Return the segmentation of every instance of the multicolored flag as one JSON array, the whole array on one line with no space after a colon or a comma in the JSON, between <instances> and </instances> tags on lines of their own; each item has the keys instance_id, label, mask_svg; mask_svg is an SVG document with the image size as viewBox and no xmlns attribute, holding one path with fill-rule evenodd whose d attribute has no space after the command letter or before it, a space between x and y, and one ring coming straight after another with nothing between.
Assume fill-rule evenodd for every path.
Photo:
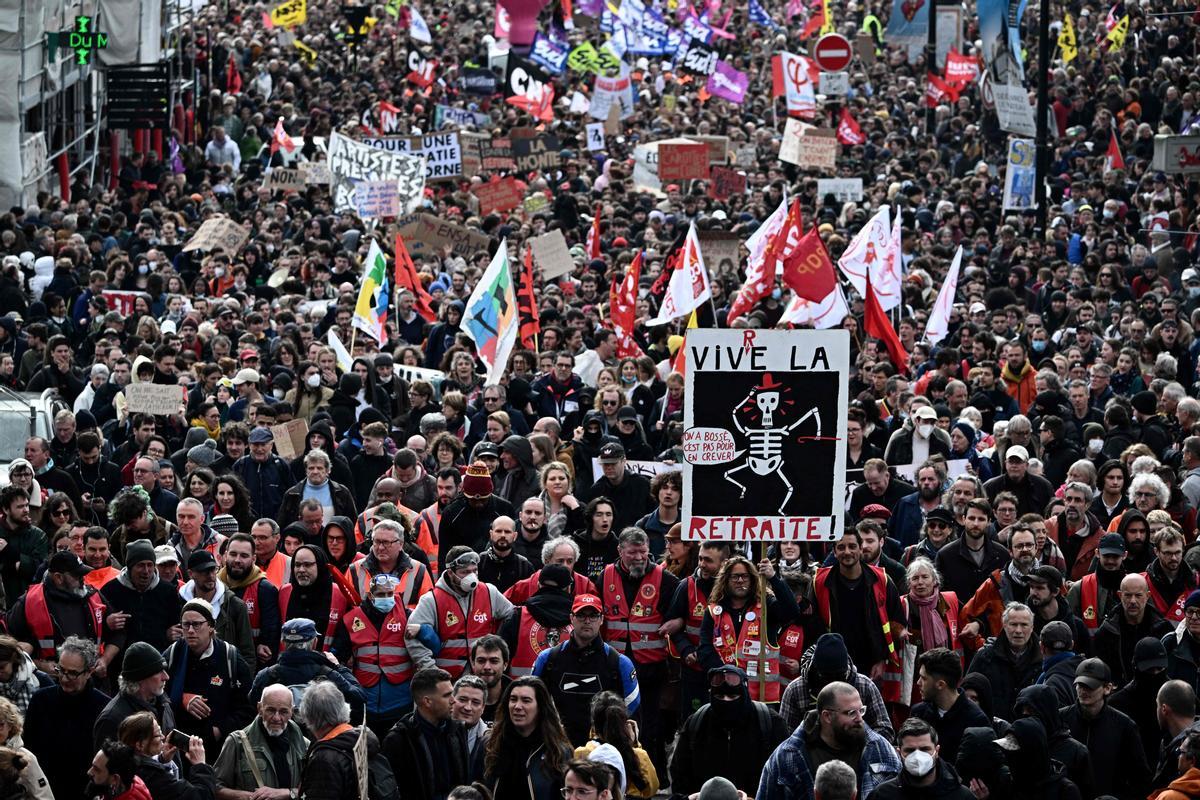
<instances>
[{"instance_id":1,"label":"multicolored flag","mask_svg":"<svg viewBox=\"0 0 1200 800\"><path fill-rule=\"evenodd\" d=\"M506 238L500 244L488 267L468 299L461 325L463 331L475 342L478 357L488 368L487 383L498 383L506 368L509 357L517 339L519 320L516 298L510 268Z\"/></svg>"},{"instance_id":2,"label":"multicolored flag","mask_svg":"<svg viewBox=\"0 0 1200 800\"><path fill-rule=\"evenodd\" d=\"M352 326L371 336L382 346L387 342L386 322L390 297L390 291L386 258L376 240L372 239L364 267L362 282L352 321Z\"/></svg>"},{"instance_id":3,"label":"multicolored flag","mask_svg":"<svg viewBox=\"0 0 1200 800\"><path fill-rule=\"evenodd\" d=\"M295 151L296 145L286 131L281 116L277 121L274 131L270 149L272 155L276 152L281 149L290 154Z\"/></svg>"},{"instance_id":4,"label":"multicolored flag","mask_svg":"<svg viewBox=\"0 0 1200 800\"><path fill-rule=\"evenodd\" d=\"M645 324L649 326L664 324L690 313L711 298L711 289L707 270L704 262L694 221L689 229L679 256L678 268L671 275L658 315Z\"/></svg>"}]
</instances>

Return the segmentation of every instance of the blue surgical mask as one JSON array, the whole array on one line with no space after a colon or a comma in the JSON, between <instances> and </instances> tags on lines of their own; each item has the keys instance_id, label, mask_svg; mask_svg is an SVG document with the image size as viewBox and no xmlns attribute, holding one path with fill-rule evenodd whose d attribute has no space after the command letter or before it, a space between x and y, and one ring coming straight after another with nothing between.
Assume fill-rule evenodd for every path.
<instances>
[{"instance_id":1,"label":"blue surgical mask","mask_svg":"<svg viewBox=\"0 0 1200 800\"><path fill-rule=\"evenodd\" d=\"M1036 352L1041 352L1045 351L1048 343L1047 340L1033 340L1031 343L1032 350Z\"/></svg>"},{"instance_id":2,"label":"blue surgical mask","mask_svg":"<svg viewBox=\"0 0 1200 800\"><path fill-rule=\"evenodd\" d=\"M371 600L374 607L378 610L384 613L389 613L394 609L396 601L393 595L388 597L373 597Z\"/></svg>"}]
</instances>

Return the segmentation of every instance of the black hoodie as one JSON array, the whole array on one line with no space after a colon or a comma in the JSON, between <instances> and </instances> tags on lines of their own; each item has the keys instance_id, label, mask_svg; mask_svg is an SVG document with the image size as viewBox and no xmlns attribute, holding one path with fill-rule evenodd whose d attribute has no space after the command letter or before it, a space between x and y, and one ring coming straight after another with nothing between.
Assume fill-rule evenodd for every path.
<instances>
[{"instance_id":1,"label":"black hoodie","mask_svg":"<svg viewBox=\"0 0 1200 800\"><path fill-rule=\"evenodd\" d=\"M1005 751L1012 776L1014 793L1024 800L1081 800L1082 796L1078 788L1062 772L1061 765L1051 760L1045 729L1039 719L1027 717L1014 721L1010 734L1017 740L1019 750Z\"/></svg>"},{"instance_id":2,"label":"black hoodie","mask_svg":"<svg viewBox=\"0 0 1200 800\"><path fill-rule=\"evenodd\" d=\"M1067 777L1077 785L1084 798L1095 797L1093 784L1091 760L1088 750L1083 744L1071 738L1060 712L1058 694L1047 685L1036 685L1024 688L1018 694L1015 710L1017 717L1035 717L1041 722L1047 734L1050 757L1063 765Z\"/></svg>"},{"instance_id":3,"label":"black hoodie","mask_svg":"<svg viewBox=\"0 0 1200 800\"><path fill-rule=\"evenodd\" d=\"M325 551L322 548L310 545L302 545L314 554L317 567L317 578L311 586L303 587L293 580L291 596L288 603L284 622L297 618L306 618L317 622L319 631L323 621L329 619L331 593L334 589Z\"/></svg>"},{"instance_id":4,"label":"black hoodie","mask_svg":"<svg viewBox=\"0 0 1200 800\"><path fill-rule=\"evenodd\" d=\"M344 516L333 516L322 530L319 544L324 550L330 565L335 567L344 574L348 573L349 567L357 554L355 543L354 524L350 519ZM330 554L327 537L330 529L336 527L345 535L344 554L340 559L334 560Z\"/></svg>"},{"instance_id":5,"label":"black hoodie","mask_svg":"<svg viewBox=\"0 0 1200 800\"><path fill-rule=\"evenodd\" d=\"M969 728L964 732L955 764L961 781L966 785L977 779L984 783L989 791L989 800L1009 800L1012 796L1011 774L1002 750L994 741L998 737L996 731L990 727Z\"/></svg>"},{"instance_id":6,"label":"black hoodie","mask_svg":"<svg viewBox=\"0 0 1200 800\"><path fill-rule=\"evenodd\" d=\"M330 457L331 463L330 479L343 486L353 489L354 483L352 474L347 461L341 454L336 452L336 442L333 431L328 422L322 420L314 423L306 435L304 452L298 455L290 464L291 473L294 481L298 482L306 480L307 476L304 462L304 457L314 448L312 437L318 434L324 436L325 442L324 446L320 448Z\"/></svg>"},{"instance_id":7,"label":"black hoodie","mask_svg":"<svg viewBox=\"0 0 1200 800\"><path fill-rule=\"evenodd\" d=\"M545 628L557 629L560 642L570 635L566 628L569 624L570 609L573 597L569 594L570 589L564 590L549 586L540 586L524 605L524 611L528 611L535 621ZM516 654L523 612L512 614L501 627L499 634L509 646L510 653Z\"/></svg>"}]
</instances>

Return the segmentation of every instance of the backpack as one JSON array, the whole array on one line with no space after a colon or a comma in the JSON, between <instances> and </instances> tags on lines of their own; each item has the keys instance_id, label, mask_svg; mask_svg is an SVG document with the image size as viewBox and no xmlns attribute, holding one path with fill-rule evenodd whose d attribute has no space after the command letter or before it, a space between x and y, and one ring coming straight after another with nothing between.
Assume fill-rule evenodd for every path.
<instances>
[{"instance_id":1,"label":"backpack","mask_svg":"<svg viewBox=\"0 0 1200 800\"><path fill-rule=\"evenodd\" d=\"M333 671L329 665L319 665L317 673L306 683L284 684L292 692L294 712L298 713L306 690L315 682L325 679L327 675ZM263 687L282 682L278 679L279 665L275 664L263 671L270 675Z\"/></svg>"},{"instance_id":2,"label":"backpack","mask_svg":"<svg viewBox=\"0 0 1200 800\"><path fill-rule=\"evenodd\" d=\"M619 654L616 649L604 642L605 653L608 665L611 690L616 690L619 694L624 695L624 686L620 670ZM544 675L550 674L555 670L556 660L560 653L570 643L568 641L557 647L552 648L544 669Z\"/></svg>"},{"instance_id":3,"label":"backpack","mask_svg":"<svg viewBox=\"0 0 1200 800\"><path fill-rule=\"evenodd\" d=\"M764 762L774 751L774 746L770 744L770 739L773 723L770 711L766 705L757 701L752 701L752 705L755 711L760 735L760 746L763 750ZM710 708L709 704L705 704L693 714L695 722L688 721L680 735L680 741L686 734L687 738L687 747L696 752L697 744L694 737L697 731L703 726L705 718ZM683 742L679 741L676 746L683 746Z\"/></svg>"}]
</instances>

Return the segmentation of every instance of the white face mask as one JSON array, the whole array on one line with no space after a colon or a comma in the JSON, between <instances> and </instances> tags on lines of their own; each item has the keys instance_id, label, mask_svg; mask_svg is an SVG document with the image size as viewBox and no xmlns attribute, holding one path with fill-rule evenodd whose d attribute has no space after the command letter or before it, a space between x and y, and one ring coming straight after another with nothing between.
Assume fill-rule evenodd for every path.
<instances>
[{"instance_id":1,"label":"white face mask","mask_svg":"<svg viewBox=\"0 0 1200 800\"><path fill-rule=\"evenodd\" d=\"M478 577L476 573L472 573L459 579L460 585L463 591L468 593L473 592L479 582Z\"/></svg>"},{"instance_id":2,"label":"white face mask","mask_svg":"<svg viewBox=\"0 0 1200 800\"><path fill-rule=\"evenodd\" d=\"M917 426L917 434L923 438L928 439L932 433L933 425L925 423L927 424L921 424Z\"/></svg>"},{"instance_id":3,"label":"white face mask","mask_svg":"<svg viewBox=\"0 0 1200 800\"><path fill-rule=\"evenodd\" d=\"M1104 444L1104 439L1093 439L1088 441L1088 451L1091 453L1096 453L1100 452Z\"/></svg>"},{"instance_id":4,"label":"white face mask","mask_svg":"<svg viewBox=\"0 0 1200 800\"><path fill-rule=\"evenodd\" d=\"M909 754L904 760L904 765L905 769L909 774L919 778L928 774L934 768L934 757L925 751L917 750Z\"/></svg>"},{"instance_id":5,"label":"white face mask","mask_svg":"<svg viewBox=\"0 0 1200 800\"><path fill-rule=\"evenodd\" d=\"M306 383L308 387L313 388L318 388L321 383L321 378L318 373L314 373L306 378Z\"/></svg>"}]
</instances>

